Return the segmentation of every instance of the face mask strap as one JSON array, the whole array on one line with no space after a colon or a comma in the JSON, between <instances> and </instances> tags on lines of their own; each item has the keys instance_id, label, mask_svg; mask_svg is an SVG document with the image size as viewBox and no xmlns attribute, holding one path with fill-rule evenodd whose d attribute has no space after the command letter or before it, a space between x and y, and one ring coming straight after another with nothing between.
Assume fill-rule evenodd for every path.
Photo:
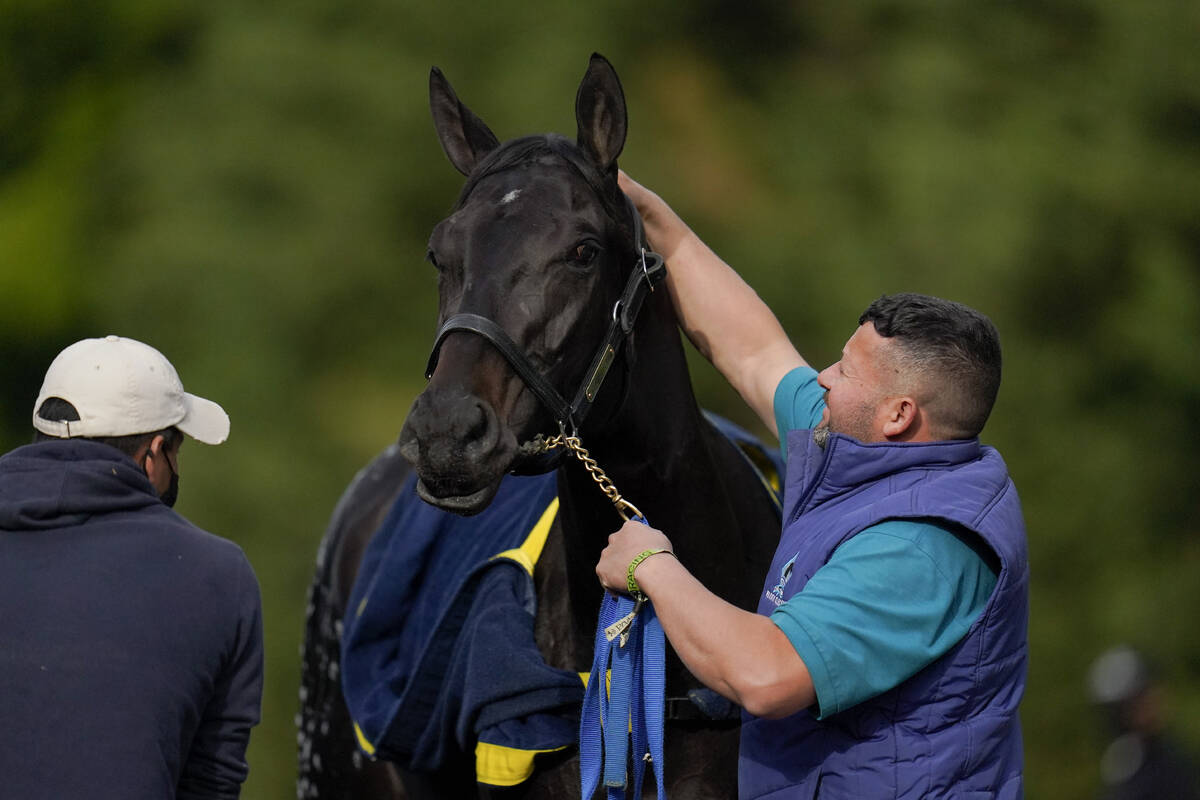
<instances>
[{"instance_id":1,"label":"face mask strap","mask_svg":"<svg viewBox=\"0 0 1200 800\"><path fill-rule=\"evenodd\" d=\"M163 437L163 444L159 454L166 462L171 476L168 487L164 492L159 495L161 501L169 507L173 507L178 497L179 476L167 452L168 444L165 437ZM153 440L152 438L143 457L143 472L149 477L144 465L145 458L156 458L152 450Z\"/></svg>"}]
</instances>

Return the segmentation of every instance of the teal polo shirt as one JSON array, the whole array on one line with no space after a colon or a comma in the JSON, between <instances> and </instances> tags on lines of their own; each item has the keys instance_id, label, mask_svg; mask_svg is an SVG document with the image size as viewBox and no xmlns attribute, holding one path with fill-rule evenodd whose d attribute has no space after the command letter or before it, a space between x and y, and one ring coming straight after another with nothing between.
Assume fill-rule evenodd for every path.
<instances>
[{"instance_id":1,"label":"teal polo shirt","mask_svg":"<svg viewBox=\"0 0 1200 800\"><path fill-rule=\"evenodd\" d=\"M973 536L937 524L905 520L889 520L866 529L839 546L803 589L773 611L769 618L782 630L803 660L813 680L817 699L816 716L823 719L894 687L949 651L982 613L996 583L996 574ZM774 410L785 461L787 431L816 427L826 404L814 369L802 366L785 375L775 392Z\"/></svg>"}]
</instances>

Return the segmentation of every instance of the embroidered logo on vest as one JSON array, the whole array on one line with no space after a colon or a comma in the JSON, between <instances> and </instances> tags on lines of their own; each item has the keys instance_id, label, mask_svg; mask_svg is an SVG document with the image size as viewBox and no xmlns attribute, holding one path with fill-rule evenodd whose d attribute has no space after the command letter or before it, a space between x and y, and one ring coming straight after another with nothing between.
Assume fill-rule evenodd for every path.
<instances>
[{"instance_id":1,"label":"embroidered logo on vest","mask_svg":"<svg viewBox=\"0 0 1200 800\"><path fill-rule=\"evenodd\" d=\"M780 572L779 582L771 589L765 593L766 598L771 601L774 605L778 606L783 603L783 595L785 587L792 575L794 563L798 554L785 563Z\"/></svg>"}]
</instances>

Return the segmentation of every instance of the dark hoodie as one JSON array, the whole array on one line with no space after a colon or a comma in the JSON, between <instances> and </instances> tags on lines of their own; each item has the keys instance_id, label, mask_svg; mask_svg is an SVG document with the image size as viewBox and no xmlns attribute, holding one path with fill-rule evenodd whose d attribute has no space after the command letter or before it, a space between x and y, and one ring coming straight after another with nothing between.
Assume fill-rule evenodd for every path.
<instances>
[{"instance_id":1,"label":"dark hoodie","mask_svg":"<svg viewBox=\"0 0 1200 800\"><path fill-rule=\"evenodd\" d=\"M40 798L236 798L247 773L245 753L251 727L259 721L262 681L262 620L258 583L240 547L199 529L161 503L143 472L126 456L110 446L77 439L38 443L17 449L0 458L0 799L29 800Z\"/></svg>"}]
</instances>

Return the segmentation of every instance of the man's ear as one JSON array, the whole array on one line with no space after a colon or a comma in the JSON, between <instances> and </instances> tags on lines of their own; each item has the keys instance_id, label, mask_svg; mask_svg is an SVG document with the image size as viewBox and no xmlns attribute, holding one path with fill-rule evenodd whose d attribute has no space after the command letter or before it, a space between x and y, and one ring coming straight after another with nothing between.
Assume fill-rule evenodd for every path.
<instances>
[{"instance_id":1,"label":"man's ear","mask_svg":"<svg viewBox=\"0 0 1200 800\"><path fill-rule=\"evenodd\" d=\"M137 464L145 470L145 462L148 456L152 456L153 438L140 449L136 452L134 459Z\"/></svg>"},{"instance_id":2,"label":"man's ear","mask_svg":"<svg viewBox=\"0 0 1200 800\"><path fill-rule=\"evenodd\" d=\"M164 435L160 434L154 436L148 445L148 451L156 458L164 456L167 448L167 443Z\"/></svg>"},{"instance_id":3,"label":"man's ear","mask_svg":"<svg viewBox=\"0 0 1200 800\"><path fill-rule=\"evenodd\" d=\"M885 437L890 440L909 440L919 433L921 427L921 411L915 399L906 395L891 398L887 401L886 414L882 430Z\"/></svg>"},{"instance_id":4,"label":"man's ear","mask_svg":"<svg viewBox=\"0 0 1200 800\"><path fill-rule=\"evenodd\" d=\"M155 483L155 475L161 472L170 476L168 471L174 468L168 463L167 444L166 438L160 434L153 437L142 453L140 461L152 483Z\"/></svg>"}]
</instances>

